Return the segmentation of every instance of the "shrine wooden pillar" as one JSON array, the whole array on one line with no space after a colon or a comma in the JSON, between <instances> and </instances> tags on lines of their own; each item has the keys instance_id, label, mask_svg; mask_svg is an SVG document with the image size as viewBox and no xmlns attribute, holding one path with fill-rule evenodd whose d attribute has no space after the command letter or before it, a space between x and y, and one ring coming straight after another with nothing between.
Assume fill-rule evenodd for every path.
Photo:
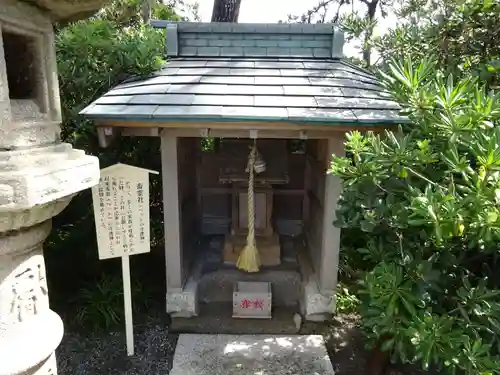
<instances>
[{"instance_id":1,"label":"shrine wooden pillar","mask_svg":"<svg viewBox=\"0 0 500 375\"><path fill-rule=\"evenodd\" d=\"M336 218L336 213L337 203L342 190L341 182L340 178L331 174L327 174L325 178L324 194L323 223L321 245L321 258L319 274L320 291L330 291L335 289L337 283L340 246L340 229L332 224ZM331 137L326 140L325 151L325 156L326 168L329 168L330 162L332 155L342 156L345 152L343 134L339 133L338 136Z\"/></svg>"},{"instance_id":2,"label":"shrine wooden pillar","mask_svg":"<svg viewBox=\"0 0 500 375\"><path fill-rule=\"evenodd\" d=\"M161 151L162 173L163 197L164 223L165 247L166 274L167 292L176 292L182 289L185 277L183 264L180 218L179 184L178 173L178 138L167 130L161 132Z\"/></svg>"}]
</instances>

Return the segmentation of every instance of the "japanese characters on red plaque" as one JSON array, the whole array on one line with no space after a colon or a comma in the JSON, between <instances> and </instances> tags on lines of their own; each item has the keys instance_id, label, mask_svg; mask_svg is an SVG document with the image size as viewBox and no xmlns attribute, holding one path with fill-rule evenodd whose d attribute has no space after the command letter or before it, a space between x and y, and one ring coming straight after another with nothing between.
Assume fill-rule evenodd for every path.
<instances>
[{"instance_id":1,"label":"japanese characters on red plaque","mask_svg":"<svg viewBox=\"0 0 500 375\"><path fill-rule=\"evenodd\" d=\"M245 299L240 302L240 307L243 309L258 309L263 310L264 308L264 303L265 303L263 299Z\"/></svg>"},{"instance_id":2,"label":"japanese characters on red plaque","mask_svg":"<svg viewBox=\"0 0 500 375\"><path fill-rule=\"evenodd\" d=\"M149 199L149 171L127 165L120 164L101 170L100 184L92 189L97 238L100 259L104 259L150 252Z\"/></svg>"}]
</instances>

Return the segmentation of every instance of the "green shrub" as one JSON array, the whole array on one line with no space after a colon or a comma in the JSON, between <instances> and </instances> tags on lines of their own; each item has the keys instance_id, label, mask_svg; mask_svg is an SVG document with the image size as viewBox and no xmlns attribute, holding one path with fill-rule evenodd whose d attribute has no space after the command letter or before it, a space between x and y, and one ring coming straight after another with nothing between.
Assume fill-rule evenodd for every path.
<instances>
[{"instance_id":1,"label":"green shrub","mask_svg":"<svg viewBox=\"0 0 500 375\"><path fill-rule=\"evenodd\" d=\"M336 298L336 313L351 313L357 311L360 302L357 296L349 291L349 288L342 283L339 282L337 285Z\"/></svg>"},{"instance_id":2,"label":"green shrub","mask_svg":"<svg viewBox=\"0 0 500 375\"><path fill-rule=\"evenodd\" d=\"M344 180L344 189L339 205L337 226L363 231L371 239L357 249L362 257L366 271L361 281L360 296L364 331L372 347L382 342L382 350L392 351L393 359L446 369L451 373L481 374L500 373L500 276L496 270L500 267L498 244L500 237L500 102L500 97L484 88L474 77L455 81L452 76L444 77L432 60L423 60L418 64L408 61L392 61L390 73L382 75L386 86L403 106L412 123L381 135L353 133L348 134L346 148L352 158L334 157L330 170Z\"/></svg>"},{"instance_id":3,"label":"green shrub","mask_svg":"<svg viewBox=\"0 0 500 375\"><path fill-rule=\"evenodd\" d=\"M117 25L126 27L129 26L137 27L146 23L144 19L143 6L146 1L150 3L150 0L110 0L105 7L100 10L94 18L100 20L111 21ZM171 1L167 4L160 0L156 0L152 2L151 15L153 19L160 19L180 21L181 17L177 15L174 8L178 7L182 1Z\"/></svg>"},{"instance_id":4,"label":"green shrub","mask_svg":"<svg viewBox=\"0 0 500 375\"><path fill-rule=\"evenodd\" d=\"M100 19L92 19L71 24L59 30L56 39L56 44L63 120L62 139L87 152L99 157L101 168L119 162L125 163L160 171L159 139L148 138L144 139L120 138L110 147L105 149L99 148L94 124L78 115L79 111L103 94L112 87L131 77L138 76L148 76L161 67L164 62L165 40L163 32L141 24L131 27L123 27L114 22ZM85 289L91 294L92 288L96 288L93 283L102 274L120 278L120 268L109 262L102 262L98 260L95 230L90 191L84 191L73 199L68 208L54 219L54 228L47 242L46 258L48 271L48 280L52 289L51 297L53 305L64 315L64 310L72 311L75 307L67 305L74 290ZM161 188L160 178L152 178L150 187L151 197L151 214L152 244L153 248L163 243ZM103 302L110 283L103 282L101 293ZM108 320L113 321L113 315L109 314ZM73 302L82 301L83 296ZM87 312L81 312L82 318Z\"/></svg>"},{"instance_id":5,"label":"green shrub","mask_svg":"<svg viewBox=\"0 0 500 375\"><path fill-rule=\"evenodd\" d=\"M121 82L129 78L137 76L147 76L160 68L163 63L163 56L165 52L164 36L163 32L146 25L141 25L133 27L120 27L114 22L97 19L77 22L61 29L57 35L56 44L63 119L63 139L79 147L83 147L86 151L98 154L103 152L98 148L95 127L90 121L85 121L78 113L93 101ZM106 150L105 154L110 154L110 150ZM116 151L116 146L111 151Z\"/></svg>"},{"instance_id":6,"label":"green shrub","mask_svg":"<svg viewBox=\"0 0 500 375\"><path fill-rule=\"evenodd\" d=\"M77 306L77 312L75 316L75 322L80 327L86 327L94 330L109 329L117 325L123 321L124 317L124 307L122 278L114 274L109 276L103 276L96 282L90 282L81 288L72 302ZM131 285L132 289L132 308L136 313L142 307L148 307L149 303L149 297L140 282L134 280Z\"/></svg>"}]
</instances>

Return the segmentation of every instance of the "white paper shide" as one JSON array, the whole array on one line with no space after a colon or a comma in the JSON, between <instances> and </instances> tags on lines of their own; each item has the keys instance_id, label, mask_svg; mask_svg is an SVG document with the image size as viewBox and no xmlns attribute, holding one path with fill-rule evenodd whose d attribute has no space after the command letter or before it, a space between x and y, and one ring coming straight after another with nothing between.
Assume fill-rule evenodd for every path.
<instances>
[{"instance_id":1,"label":"white paper shide","mask_svg":"<svg viewBox=\"0 0 500 375\"><path fill-rule=\"evenodd\" d=\"M149 173L158 173L124 164L117 164L101 170L101 176L99 184L92 189L99 257L101 259L107 259L150 252L149 192Z\"/></svg>"}]
</instances>

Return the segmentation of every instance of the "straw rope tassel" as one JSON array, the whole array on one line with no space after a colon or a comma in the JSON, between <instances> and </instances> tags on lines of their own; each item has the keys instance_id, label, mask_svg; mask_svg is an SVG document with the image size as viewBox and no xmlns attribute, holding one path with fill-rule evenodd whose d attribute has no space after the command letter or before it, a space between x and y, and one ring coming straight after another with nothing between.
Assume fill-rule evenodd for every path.
<instances>
[{"instance_id":1,"label":"straw rope tassel","mask_svg":"<svg viewBox=\"0 0 500 375\"><path fill-rule=\"evenodd\" d=\"M246 245L240 254L236 264L237 268L249 272L258 272L260 265L260 259L258 250L256 246L255 235L255 227L254 184L254 168L257 151L256 146L256 142L254 139L254 144L250 153L248 163L248 171L249 175L248 188L248 232Z\"/></svg>"}]
</instances>

